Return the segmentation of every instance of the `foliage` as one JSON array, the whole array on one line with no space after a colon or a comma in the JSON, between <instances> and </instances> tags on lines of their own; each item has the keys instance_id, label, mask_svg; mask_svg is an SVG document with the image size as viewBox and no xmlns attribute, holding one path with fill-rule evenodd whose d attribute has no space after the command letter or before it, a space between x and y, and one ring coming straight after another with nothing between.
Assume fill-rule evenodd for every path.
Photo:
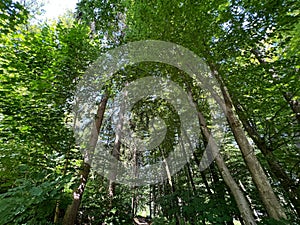
<instances>
[{"instance_id":1,"label":"foliage","mask_svg":"<svg viewBox=\"0 0 300 225\"><path fill-rule=\"evenodd\" d=\"M84 197L82 201L82 206L80 210L80 223L90 223L97 224L101 223L124 224L131 224L131 207L130 202L131 192L128 187L121 187L118 189L115 197L111 204L110 200L107 187L108 181L102 177L94 173L88 183L89 188L86 191ZM112 207L108 206L112 205Z\"/></svg>"},{"instance_id":2,"label":"foliage","mask_svg":"<svg viewBox=\"0 0 300 225\"><path fill-rule=\"evenodd\" d=\"M1 204L0 213L2 216L0 220L1 224L50 224L51 219L53 215L53 211L55 206L56 200L59 199L61 192L63 189L66 182L69 182L70 177L64 177L54 176L44 171L41 172L37 173L35 179L20 179L15 182L16 187L10 189L5 193L0 195L0 202Z\"/></svg>"},{"instance_id":3,"label":"foliage","mask_svg":"<svg viewBox=\"0 0 300 225\"><path fill-rule=\"evenodd\" d=\"M2 34L6 34L12 31L15 31L16 29L19 24L23 24L26 22L28 15L28 11L24 9L24 8L21 4L17 2L13 2L12 0L1 0L0 3L0 33Z\"/></svg>"},{"instance_id":4,"label":"foliage","mask_svg":"<svg viewBox=\"0 0 300 225\"><path fill-rule=\"evenodd\" d=\"M25 9L20 3L10 0L0 0L0 224L53 224L55 214L59 217L56 223L60 223L72 198L72 191L77 188L82 172L82 157L73 137L72 126L75 119L71 114L74 89L80 78L101 52L127 42L150 39L167 41L182 45L195 53L217 71L232 99L232 105L266 173L288 216L287 221L278 221L269 217L242 157L230 126L224 128L226 132L221 150L226 164L256 216L257 224L299 224L299 215L296 211L299 194L299 117L300 113L299 64L299 3L295 0L262 1L226 0L214 0L207 2L180 0L169 1L107 0L82 0L77 4L76 19L66 17L50 24L32 24L27 20L39 12L32 0L32 8L27 4ZM223 171L219 171L214 163L205 171L199 171L199 161L208 142L203 136L190 162L174 176L159 184L142 187L131 187L117 184L112 197L109 192L110 181L90 171L77 216L78 224L130 224L136 215L152 216L154 224L233 224L237 221L243 222L236 201L222 177ZM148 154L139 154L135 156L138 164L154 163L168 155L173 149L180 135L180 118L173 106L163 99L145 98L136 103L131 112L132 130L144 139L150 134L149 121L156 117L162 118L168 127L165 140ZM211 116L205 95L186 74L173 67L152 62L145 62L127 67L116 73L101 91L109 94L110 98L107 108L111 109L113 98L117 96L126 83L145 76L167 77L175 82L187 92L191 92L198 110L202 112L210 128ZM107 150L113 150L115 135L111 119L107 112L99 137L105 141ZM128 148L121 146L121 161L133 158Z\"/></svg>"},{"instance_id":5,"label":"foliage","mask_svg":"<svg viewBox=\"0 0 300 225\"><path fill-rule=\"evenodd\" d=\"M64 198L64 191L68 192L71 182L76 180L72 175L78 168L78 163L81 158L79 152L76 148L71 125L72 118L68 115L71 111L72 94L77 80L85 70L88 65L98 53L97 44L89 40L89 30L86 26L79 24L74 21L72 25L66 24L62 21L52 25L45 24L33 29L27 29L29 25L23 26L16 16L11 17L0 26L3 31L0 36L1 44L0 62L1 68L0 81L1 129L0 143L1 155L0 159L1 171L0 182L1 220L1 224L19 224L23 223L30 224L49 224L53 219L56 201ZM17 12L14 7L22 7L12 2L7 11L12 14ZM27 12L18 12L21 16Z\"/></svg>"}]
</instances>

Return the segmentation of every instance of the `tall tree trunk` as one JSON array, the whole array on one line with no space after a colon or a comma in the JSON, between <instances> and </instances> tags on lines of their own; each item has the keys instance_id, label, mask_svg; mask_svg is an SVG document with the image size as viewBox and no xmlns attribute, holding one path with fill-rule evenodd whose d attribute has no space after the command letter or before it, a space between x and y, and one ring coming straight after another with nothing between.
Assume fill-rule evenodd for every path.
<instances>
[{"instance_id":1,"label":"tall tree trunk","mask_svg":"<svg viewBox=\"0 0 300 225\"><path fill-rule=\"evenodd\" d=\"M131 188L132 192L133 190L132 197L132 217L134 218L137 212L137 203L138 205L137 198L137 191L136 184L133 184ZM135 180L138 176L138 160L137 153L137 149L134 145L133 154L133 170L134 178Z\"/></svg>"},{"instance_id":2,"label":"tall tree trunk","mask_svg":"<svg viewBox=\"0 0 300 225\"><path fill-rule=\"evenodd\" d=\"M230 171L226 165L222 156L218 150L218 146L212 134L207 126L206 120L204 116L198 108L199 108L193 96L192 90L189 87L188 93L192 100L198 112L198 118L202 134L204 138L204 143L207 143L207 148L209 148L211 156L216 156L215 159L216 164L226 185L227 185L231 192L234 198L240 213L246 225L256 225L256 222L254 218L250 207L242 191L236 182L231 175ZM200 166L200 161L198 165Z\"/></svg>"},{"instance_id":3,"label":"tall tree trunk","mask_svg":"<svg viewBox=\"0 0 300 225\"><path fill-rule=\"evenodd\" d=\"M197 193L196 192L196 189L192 174L192 172L190 166L190 162L189 164L188 160L184 146L182 146L183 154L188 163L187 163L185 168L186 170L188 181L188 183L189 181L192 189L193 194ZM195 152L194 155L196 155Z\"/></svg>"},{"instance_id":4,"label":"tall tree trunk","mask_svg":"<svg viewBox=\"0 0 300 225\"><path fill-rule=\"evenodd\" d=\"M200 123L201 129L203 133L205 138L208 140L210 140L209 145L210 151L216 156L215 160L222 177L226 184L229 188L235 200L242 217L245 222L246 225L255 225L256 223L249 205L242 191L231 175L229 170L226 165L223 158L219 152L218 154L218 147L216 143L213 138L213 137L208 128L204 117L201 112L198 112L198 116Z\"/></svg>"},{"instance_id":5,"label":"tall tree trunk","mask_svg":"<svg viewBox=\"0 0 300 225\"><path fill-rule=\"evenodd\" d=\"M221 99L216 99L223 109L235 139L241 151L244 160L251 174L251 176L258 190L261 199L270 217L278 220L287 218L283 208L280 204L273 190L263 169L254 152L254 148L249 142L246 135L241 123L234 111L232 101L230 96L220 76L216 67L213 63L209 63L210 68L214 77L218 80L225 101L225 105Z\"/></svg>"},{"instance_id":6,"label":"tall tree trunk","mask_svg":"<svg viewBox=\"0 0 300 225\"><path fill-rule=\"evenodd\" d=\"M151 185L149 185L149 217L152 218L153 214L152 201L153 203L153 195Z\"/></svg>"},{"instance_id":7,"label":"tall tree trunk","mask_svg":"<svg viewBox=\"0 0 300 225\"><path fill-rule=\"evenodd\" d=\"M123 94L123 100L121 103L118 118L119 116L118 121L116 127L115 139L113 148L112 152L112 156L117 160L121 159L120 158L121 143L122 135L122 131L123 127L124 119L125 102L127 97L127 92L126 92L124 93ZM115 195L115 188L116 184L115 184L117 173L117 169L118 169L116 164L112 162L111 168L113 168L115 169L111 171L109 175L109 185L108 189L110 201L110 207L112 207L112 204L113 198ZM127 85L127 84L128 83L124 84Z\"/></svg>"},{"instance_id":8,"label":"tall tree trunk","mask_svg":"<svg viewBox=\"0 0 300 225\"><path fill-rule=\"evenodd\" d=\"M173 178L170 171L170 168L165 156L166 154L163 150L162 148L158 147L162 154L167 176L168 183L170 187L172 195L173 194L175 194L176 190L174 183ZM178 207L178 197L176 193L176 197L175 200L170 203L173 205L175 205L175 207ZM176 225L179 225L180 223L180 217L178 213L176 213L175 217L176 221Z\"/></svg>"},{"instance_id":9,"label":"tall tree trunk","mask_svg":"<svg viewBox=\"0 0 300 225\"><path fill-rule=\"evenodd\" d=\"M108 95L105 95L102 99L98 107L97 113L90 139L88 149L84 155L83 168L80 175L80 183L78 187L73 193L73 199L72 203L68 207L63 220L63 225L74 225L76 221L77 216L80 205L84 191L88 178L90 172L90 168L92 161L93 154L98 140L98 137L104 116L105 111L108 99Z\"/></svg>"},{"instance_id":10,"label":"tall tree trunk","mask_svg":"<svg viewBox=\"0 0 300 225\"><path fill-rule=\"evenodd\" d=\"M290 177L282 167L274 155L273 152L274 149L271 149L266 142L261 136L257 130L252 124L245 114L244 110L243 110L241 105L235 101L234 101L238 115L242 122L245 129L256 145L261 151L265 157L269 166L271 171L280 182L283 188L286 192L298 215L300 216L300 203L299 188L297 185Z\"/></svg>"},{"instance_id":11,"label":"tall tree trunk","mask_svg":"<svg viewBox=\"0 0 300 225\"><path fill-rule=\"evenodd\" d=\"M203 181L207 191L209 195L212 195L212 192L209 186L206 176L205 172L200 170L200 173L202 180ZM200 165L200 161L198 157L195 153L194 151L193 154L196 165ZM205 146L207 146L206 144Z\"/></svg>"},{"instance_id":12,"label":"tall tree trunk","mask_svg":"<svg viewBox=\"0 0 300 225\"><path fill-rule=\"evenodd\" d=\"M189 180L192 190L193 194L196 194L196 190L195 183L193 179L192 172L190 166L189 162L188 164L187 162L186 168L186 172L188 176L187 175L188 179L188 182Z\"/></svg>"},{"instance_id":13,"label":"tall tree trunk","mask_svg":"<svg viewBox=\"0 0 300 225\"><path fill-rule=\"evenodd\" d=\"M111 206L112 208L112 202L113 198L115 195L115 188L116 184L115 183L117 171L115 170L110 173L109 181L109 185L108 189L109 195ZM120 155L121 141L119 136L121 134L116 135L115 143L113 148L112 155L114 157L118 160L120 159ZM117 169L115 164L111 167Z\"/></svg>"},{"instance_id":14,"label":"tall tree trunk","mask_svg":"<svg viewBox=\"0 0 300 225\"><path fill-rule=\"evenodd\" d=\"M153 211L152 215L153 213L153 219L157 214L157 207L156 200L157 202L156 198L157 199L156 197L159 192L159 188L155 185L152 185L152 197L153 207Z\"/></svg>"}]
</instances>

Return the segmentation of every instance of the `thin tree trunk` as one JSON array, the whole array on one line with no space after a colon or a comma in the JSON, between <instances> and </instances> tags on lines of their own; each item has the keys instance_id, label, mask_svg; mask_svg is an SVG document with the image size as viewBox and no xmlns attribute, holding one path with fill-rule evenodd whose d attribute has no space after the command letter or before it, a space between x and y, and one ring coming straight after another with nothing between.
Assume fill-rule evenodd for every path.
<instances>
[{"instance_id":1,"label":"thin tree trunk","mask_svg":"<svg viewBox=\"0 0 300 225\"><path fill-rule=\"evenodd\" d=\"M196 192L196 189L192 174L190 166L190 165L189 161L186 165L186 172L188 176L188 181L190 182L192 189L193 194L197 193ZM184 146L183 144L182 146L183 154L186 160L188 161L186 153Z\"/></svg>"},{"instance_id":2,"label":"thin tree trunk","mask_svg":"<svg viewBox=\"0 0 300 225\"><path fill-rule=\"evenodd\" d=\"M68 207L63 220L63 225L74 225L76 221L77 216L81 201L88 178L90 171L90 167L92 160L93 155L98 139L98 137L104 116L105 111L108 99L108 95L105 95L102 99L98 107L97 113L90 139L88 149L85 154L84 157L83 165L83 169L80 175L80 183L78 187L73 193L73 199L72 203Z\"/></svg>"},{"instance_id":3,"label":"thin tree trunk","mask_svg":"<svg viewBox=\"0 0 300 225\"><path fill-rule=\"evenodd\" d=\"M115 196L115 188L116 184L115 183L117 171L112 171L110 175L109 182L108 193L109 191L110 203L112 204L113 197ZM114 146L112 153L112 156L116 158L118 161L120 158L120 152L121 144L120 137L117 137L119 135L116 135L116 140ZM116 168L117 170L116 166L112 166L112 168Z\"/></svg>"},{"instance_id":4,"label":"thin tree trunk","mask_svg":"<svg viewBox=\"0 0 300 225\"><path fill-rule=\"evenodd\" d=\"M137 200L136 189L136 185L134 184L131 189L132 189L133 193L132 200L132 218L134 218L137 212L136 213L137 209ZM134 178L135 180L138 176L138 163L137 150L135 146L134 145L133 154L133 168Z\"/></svg>"},{"instance_id":5,"label":"thin tree trunk","mask_svg":"<svg viewBox=\"0 0 300 225\"><path fill-rule=\"evenodd\" d=\"M211 134L206 124L206 121L204 117L201 112L198 112L198 117L200 122L202 133L203 131L204 137L208 140L210 140L209 146L208 146L212 152L216 156L215 160L217 165L226 184L229 188L232 193L237 204L239 210L243 219L244 220L246 225L255 225L256 223L249 205L240 188L231 175L229 170L226 165L223 158L219 152L218 154L218 147Z\"/></svg>"},{"instance_id":6,"label":"thin tree trunk","mask_svg":"<svg viewBox=\"0 0 300 225\"><path fill-rule=\"evenodd\" d=\"M186 170L188 176L189 182L190 180L191 189L192 187L193 194L196 194L196 189L192 174L191 170L190 165L191 164L187 163Z\"/></svg>"},{"instance_id":7,"label":"thin tree trunk","mask_svg":"<svg viewBox=\"0 0 300 225\"><path fill-rule=\"evenodd\" d=\"M120 158L120 156L122 133L123 125L124 121L124 117L125 103L127 96L127 92L125 92L123 96L123 101L121 102L120 109L118 117L118 121L116 129L115 138L114 144L112 152L112 156L117 160L121 159ZM112 207L112 204L113 198L115 195L115 186L116 186L115 182L117 174L117 165L113 163L114 164L110 167L115 169L114 170L110 172L109 179L109 185L108 189L110 201L110 207Z\"/></svg>"},{"instance_id":8,"label":"thin tree trunk","mask_svg":"<svg viewBox=\"0 0 300 225\"><path fill-rule=\"evenodd\" d=\"M204 171L200 171L201 176L202 180L203 181L209 195L212 195L212 192L209 186L208 182L206 178L206 175ZM200 161L198 157L195 153L194 151L193 154L196 165L200 165Z\"/></svg>"},{"instance_id":9,"label":"thin tree trunk","mask_svg":"<svg viewBox=\"0 0 300 225\"><path fill-rule=\"evenodd\" d=\"M152 187L152 195L153 209L153 214L152 212L153 215L153 219L156 215L157 210L156 197L156 187L154 184Z\"/></svg>"},{"instance_id":10,"label":"thin tree trunk","mask_svg":"<svg viewBox=\"0 0 300 225\"><path fill-rule=\"evenodd\" d=\"M176 191L174 183L170 172L170 168L168 162L165 157L165 152L163 152L162 148L159 147L159 148L162 153L163 158L163 162L164 162L167 175L167 179L170 187L171 189L171 193L174 194L175 194L175 190ZM180 217L178 213L176 213L175 217L176 221L176 225L179 225L180 223ZM177 208L178 204L178 199L176 194L176 200L171 203L172 205L175 204Z\"/></svg>"},{"instance_id":11,"label":"thin tree trunk","mask_svg":"<svg viewBox=\"0 0 300 225\"><path fill-rule=\"evenodd\" d=\"M153 214L152 210L152 206L153 196L152 198L153 195L151 187L151 185L149 185L149 214L150 218L152 218L152 214Z\"/></svg>"}]
</instances>

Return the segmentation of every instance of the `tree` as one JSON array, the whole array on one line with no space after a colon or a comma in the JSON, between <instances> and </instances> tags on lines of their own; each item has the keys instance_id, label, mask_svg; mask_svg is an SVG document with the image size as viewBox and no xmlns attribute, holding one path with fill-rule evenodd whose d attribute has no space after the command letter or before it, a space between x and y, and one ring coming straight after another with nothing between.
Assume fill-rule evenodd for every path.
<instances>
[{"instance_id":1,"label":"tree","mask_svg":"<svg viewBox=\"0 0 300 225\"><path fill-rule=\"evenodd\" d=\"M242 224L299 224L299 111L299 3L294 0L263 1L225 0L216 0L208 2L190 1L148 1L82 0L78 2L74 20L70 13L50 23L35 23L30 19L39 13L39 5L35 0L17 2L10 0L0 0L0 175L0 224L128 224L139 221L151 221L155 224L221 224L225 225ZM204 60L220 86L219 95L214 96L219 107L227 117L227 124L222 127L224 134L223 142L219 150L213 139L215 125L206 91L198 86L196 80L176 67L154 62L144 62L126 66L112 76L96 94L102 97L90 100L99 109L91 120L94 125L91 134L86 135L85 145L75 141L73 130L79 114L72 114L78 84L100 54L125 43L147 39L162 40L172 42L188 48ZM181 131L182 118L174 106L165 99L155 95L143 98L136 102L129 112L125 112L121 104L117 110L114 101L119 98L124 99L122 90L134 81L151 76L172 80L182 90L187 93L194 104L199 121L199 140L193 140L194 152L186 165L175 174L171 174L173 164L167 160L185 134ZM102 142L102 148L120 161L128 163L137 179L141 179L140 168L162 161L160 183L142 186L117 184L119 174L113 172L106 178L94 171L91 162L99 157L94 150L98 142ZM159 145L144 151L121 142L119 129L123 126L122 118L116 124L116 117L130 116L129 127L140 140L147 140L155 132L162 141ZM200 162L208 147L215 155L215 159L203 172ZM167 126L163 133L156 126L157 119ZM188 159L187 149L183 148L182 157ZM105 170L105 164L99 163L97 170ZM80 94L90 94L89 90L83 89ZM166 84L161 80L162 88ZM145 84L144 88L152 88Z\"/></svg>"},{"instance_id":2,"label":"tree","mask_svg":"<svg viewBox=\"0 0 300 225\"><path fill-rule=\"evenodd\" d=\"M1 67L1 116L1 140L0 144L1 152L1 216L1 223L24 223L33 224L50 222L54 213L56 200L65 199L67 188L72 177L72 171L77 167L75 162L81 158L79 152L75 147L74 136L69 124L70 117L65 115L70 113L71 109L70 101L75 88L75 83L85 69L89 61L94 57L96 46L87 38L89 34L88 28L74 22L70 28L61 22L52 26L46 24L36 29L28 29L22 24L15 25L19 15L22 19L26 12L20 12L1 25L1 29L5 31L1 35L1 53L0 57ZM15 12L13 6L7 9L8 13ZM90 55L82 55L90 51Z\"/></svg>"}]
</instances>

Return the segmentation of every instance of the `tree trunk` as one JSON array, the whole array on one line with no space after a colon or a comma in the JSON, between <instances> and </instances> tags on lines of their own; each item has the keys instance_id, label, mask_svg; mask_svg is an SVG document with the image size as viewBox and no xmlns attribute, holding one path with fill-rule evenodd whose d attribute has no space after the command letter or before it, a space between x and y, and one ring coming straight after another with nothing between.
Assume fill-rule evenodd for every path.
<instances>
[{"instance_id":1,"label":"tree trunk","mask_svg":"<svg viewBox=\"0 0 300 225\"><path fill-rule=\"evenodd\" d=\"M123 94L123 100L121 103L118 118L119 116L118 121L116 127L115 139L113 148L112 152L112 156L117 160L119 161L120 157L121 144L122 134L123 125L124 121L124 117L125 103L127 96L127 92L126 92L124 93ZM112 209L112 204L113 198L115 194L115 188L116 184L115 184L117 173L117 165L113 163L112 162L111 168L115 168L114 170L110 172L109 177L109 185L108 189L110 201L110 206ZM127 84L128 83L124 84L127 85Z\"/></svg>"},{"instance_id":2,"label":"tree trunk","mask_svg":"<svg viewBox=\"0 0 300 225\"><path fill-rule=\"evenodd\" d=\"M267 161L271 171L280 182L283 188L286 192L298 215L300 216L300 197L298 193L299 192L299 188L295 182L290 178L286 172L282 167L276 158L273 153L273 149L270 149L270 148L266 142L261 136L255 127L252 126L250 121L249 120L246 116L244 110L243 110L241 105L235 102L234 103L236 106L237 112L240 118L245 129L256 145L261 151L265 157Z\"/></svg>"},{"instance_id":3,"label":"tree trunk","mask_svg":"<svg viewBox=\"0 0 300 225\"><path fill-rule=\"evenodd\" d=\"M133 186L132 184L131 190L133 191L132 202L132 217L136 217L135 216L137 212L137 206L138 204L137 199L138 201L137 196L136 184L134 184ZM136 147L134 147L133 152L133 168L134 178L136 179L138 176L138 160L137 151Z\"/></svg>"},{"instance_id":4,"label":"tree trunk","mask_svg":"<svg viewBox=\"0 0 300 225\"><path fill-rule=\"evenodd\" d=\"M243 158L251 174L253 180L258 190L261 199L270 217L278 220L287 218L285 213L276 196L273 191L273 190L263 169L254 152L254 148L250 144L240 121L235 114L231 98L220 76L219 75L215 65L211 63L209 63L212 73L219 83L225 101L225 105L221 99L216 99L223 109L225 114L236 141L242 153Z\"/></svg>"},{"instance_id":5,"label":"tree trunk","mask_svg":"<svg viewBox=\"0 0 300 225\"><path fill-rule=\"evenodd\" d=\"M111 204L112 204L113 197L115 196L115 183L117 171L115 170L111 172L109 179L109 186L108 190ZM112 153L112 156L119 160L120 156L120 152L121 144L120 137L117 137L119 135L116 135L116 140L114 146ZM115 165L111 167L114 168L116 168L116 165ZM111 206L112 208L112 205Z\"/></svg>"},{"instance_id":6,"label":"tree trunk","mask_svg":"<svg viewBox=\"0 0 300 225\"><path fill-rule=\"evenodd\" d=\"M192 174L192 173L189 163L187 163L186 168L186 172L188 176L187 176L188 178L188 182L189 180L192 190L193 194L196 194L196 189Z\"/></svg>"},{"instance_id":7,"label":"tree trunk","mask_svg":"<svg viewBox=\"0 0 300 225\"><path fill-rule=\"evenodd\" d=\"M212 195L212 192L209 186L208 181L207 181L205 172L200 170L200 173L202 180L203 181L207 191L209 195ZM196 165L200 165L200 161L198 157L195 153L194 151L193 154Z\"/></svg>"},{"instance_id":8,"label":"tree trunk","mask_svg":"<svg viewBox=\"0 0 300 225\"><path fill-rule=\"evenodd\" d=\"M235 200L242 217L245 222L246 225L255 225L256 223L249 205L243 193L231 175L229 170L226 165L223 158L219 152L218 154L218 147L211 134L206 124L206 121L204 117L201 112L198 112L198 116L200 123L201 129L203 133L205 138L208 140L210 140L209 145L210 151L214 154L212 155L216 155L216 159L215 160L219 170L220 170L222 177L226 184L229 188Z\"/></svg>"},{"instance_id":9,"label":"tree trunk","mask_svg":"<svg viewBox=\"0 0 300 225\"><path fill-rule=\"evenodd\" d=\"M90 166L92 162L92 159L93 155L98 139L98 137L102 123L106 106L108 100L108 96L106 94L101 101L98 107L97 113L90 139L88 149L85 155L84 156L83 167L82 171L80 175L80 183L78 187L73 193L73 199L72 203L68 207L63 220L63 225L74 225L76 221L77 216L81 201L88 178L90 171Z\"/></svg>"},{"instance_id":10,"label":"tree trunk","mask_svg":"<svg viewBox=\"0 0 300 225\"><path fill-rule=\"evenodd\" d=\"M175 186L173 180L173 178L170 172L170 168L165 156L166 154L161 147L158 147L162 154L167 176L168 183L170 187L172 195L173 193L174 195L176 191ZM175 200L171 202L171 205L178 207L178 197L176 193L176 199L173 199ZM180 223L180 216L177 212L175 215L176 225L179 225Z\"/></svg>"}]
</instances>

